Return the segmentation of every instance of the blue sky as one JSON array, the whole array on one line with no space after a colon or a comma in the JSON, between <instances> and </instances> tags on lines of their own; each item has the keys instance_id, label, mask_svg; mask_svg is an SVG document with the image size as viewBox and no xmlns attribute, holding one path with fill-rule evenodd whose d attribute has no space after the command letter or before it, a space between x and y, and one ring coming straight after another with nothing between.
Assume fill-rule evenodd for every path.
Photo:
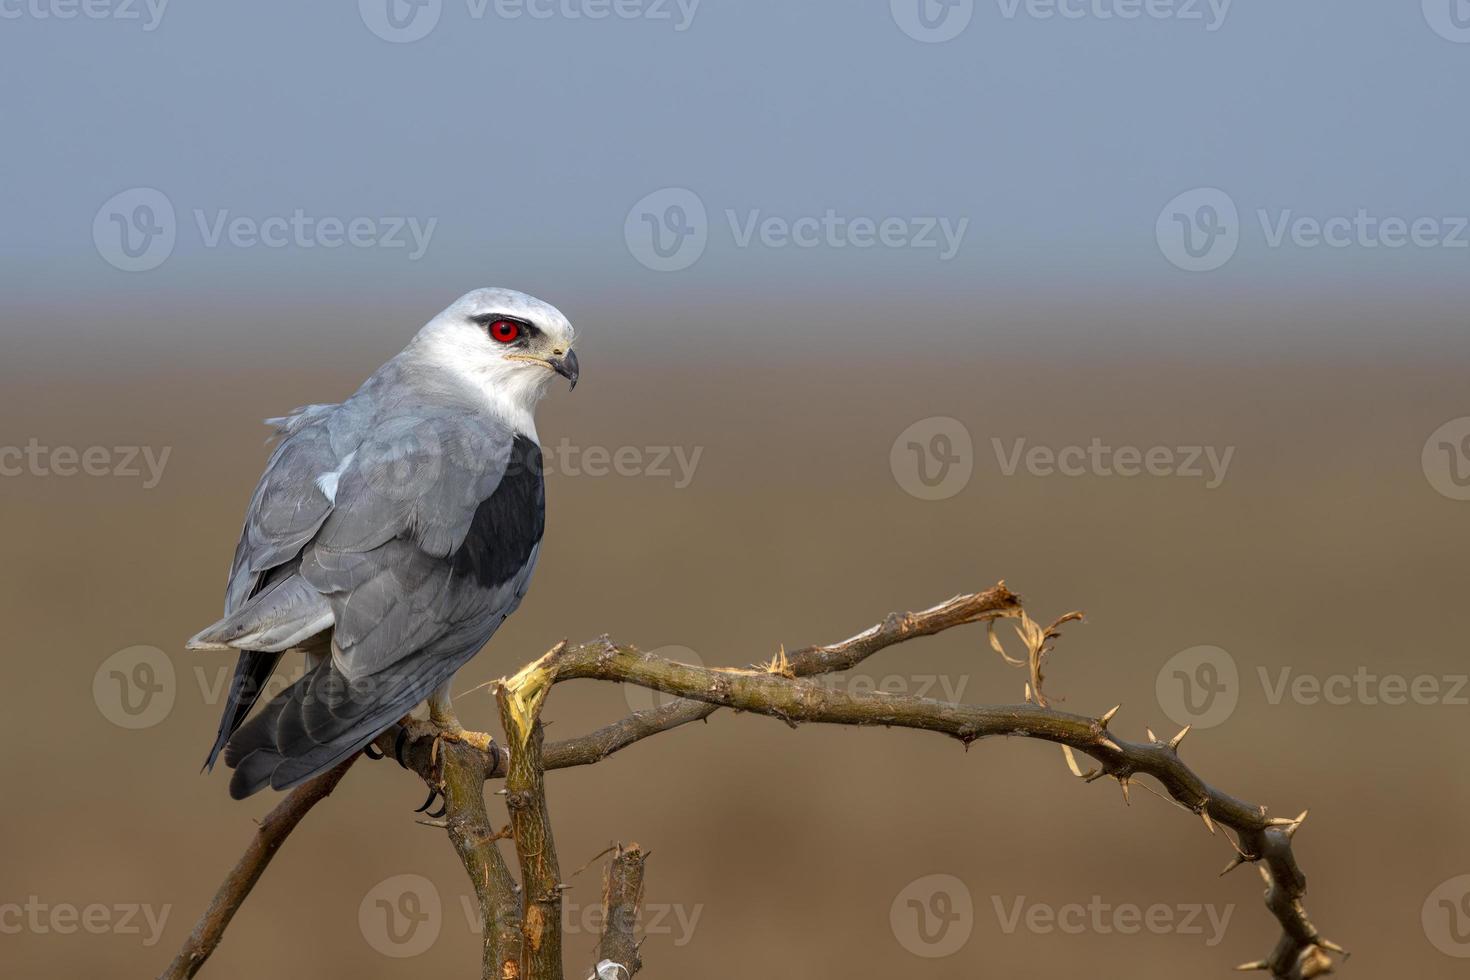
<instances>
[{"instance_id":1,"label":"blue sky","mask_svg":"<svg viewBox=\"0 0 1470 980\"><path fill-rule=\"evenodd\" d=\"M63 0L0 0L0 72L5 78L1 309L17 334L41 343L74 312L84 335L106 309L144 340L173 331L202 345L228 340L197 329L201 309L261 310L261 331L298 305L426 317L469 286L494 283L527 287L572 306L597 304L655 324L719 302L761 311L800 309L986 311L1109 311L1107 330L1155 317L1204 334L1235 309L1247 330L1257 309L1303 310L1303 320L1396 317L1438 342L1460 336L1470 237L1454 220L1470 213L1464 94L1470 87L1469 2L1166 0L921 0L800 3L744 0L380 0L319 4L112 0ZM1201 187L1221 190L1237 210L1237 245L1224 263L1203 272L1176 268L1157 228L1166 203ZM687 268L659 272L638 260L636 202L670 187L690 191L703 208L703 250ZM93 228L135 220L138 188L160 192L174 213L167 259L145 271L123 271L105 255ZM1311 228L1334 219L1373 229L1419 221L1419 239L1393 248L1377 230L1324 244ZM952 39L923 40L924 24L960 25ZM418 40L391 41L396 24L427 29ZM815 317L817 327L841 330L845 317ZM1199 217L1197 200L1185 198L1184 221Z\"/></svg>"}]
</instances>

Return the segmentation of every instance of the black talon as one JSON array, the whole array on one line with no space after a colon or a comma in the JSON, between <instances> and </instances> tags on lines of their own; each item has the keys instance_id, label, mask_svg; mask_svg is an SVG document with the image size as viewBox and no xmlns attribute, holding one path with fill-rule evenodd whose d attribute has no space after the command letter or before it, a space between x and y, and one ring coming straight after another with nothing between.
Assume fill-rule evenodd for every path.
<instances>
[{"instance_id":1,"label":"black talon","mask_svg":"<svg viewBox=\"0 0 1470 980\"><path fill-rule=\"evenodd\" d=\"M394 754L401 767L406 769L410 768L403 756L403 750L407 740L407 728L400 728L394 744Z\"/></svg>"},{"instance_id":2,"label":"black talon","mask_svg":"<svg viewBox=\"0 0 1470 980\"><path fill-rule=\"evenodd\" d=\"M438 789L431 789L430 793L425 803L418 808L413 812L420 813L425 812L434 802L439 795ZM428 816L434 816L432 813Z\"/></svg>"},{"instance_id":3,"label":"black talon","mask_svg":"<svg viewBox=\"0 0 1470 980\"><path fill-rule=\"evenodd\" d=\"M427 813L426 816L432 819L437 819L445 816L447 809L447 796L438 810L434 812Z\"/></svg>"},{"instance_id":4,"label":"black talon","mask_svg":"<svg viewBox=\"0 0 1470 980\"><path fill-rule=\"evenodd\" d=\"M385 758L384 754L381 750L377 750L375 744L370 742L364 747L363 752L365 756L371 760L377 761Z\"/></svg>"}]
</instances>

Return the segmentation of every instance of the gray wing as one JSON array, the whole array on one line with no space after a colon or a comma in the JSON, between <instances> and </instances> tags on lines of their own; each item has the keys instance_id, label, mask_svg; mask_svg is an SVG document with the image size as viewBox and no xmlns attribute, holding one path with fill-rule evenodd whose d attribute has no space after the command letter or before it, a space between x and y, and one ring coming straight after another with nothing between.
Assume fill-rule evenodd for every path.
<instances>
[{"instance_id":1,"label":"gray wing","mask_svg":"<svg viewBox=\"0 0 1470 980\"><path fill-rule=\"evenodd\" d=\"M341 405L312 405L275 422L281 438L252 497L227 584L225 617L188 641L191 648L283 651L348 615L358 626L338 633L344 649L342 668L355 675L361 662L368 673L392 661L385 645L402 643L407 634L392 625L359 656L350 652L369 631L362 618L374 614L373 589L387 590L389 581L356 583L366 589L353 603L333 601L329 594L353 591L350 584L321 575L319 589L300 575L299 565L309 550L320 553L328 565L350 560L347 556L371 556L396 539L408 539L429 557L446 557L464 541L478 503L489 496L505 471L512 439L510 431L463 408L401 406L372 412L372 399L353 399ZM383 555L389 566L412 562L411 552Z\"/></svg>"},{"instance_id":2,"label":"gray wing","mask_svg":"<svg viewBox=\"0 0 1470 980\"><path fill-rule=\"evenodd\" d=\"M284 692L231 738L224 757L236 770L231 795L244 796L266 785L287 789L356 751L454 674L488 639L519 602L529 582L544 525L544 498L539 447L492 419L463 409L419 405L382 414L335 472L330 505L302 546L296 576L329 604L334 624L332 657ZM302 515L278 525L295 536L310 519Z\"/></svg>"},{"instance_id":3,"label":"gray wing","mask_svg":"<svg viewBox=\"0 0 1470 980\"><path fill-rule=\"evenodd\" d=\"M329 514L332 504L329 477L360 442L366 427L361 412L344 405L312 405L281 419L269 420L280 439L251 498L226 587L225 617L187 641L191 649L241 649L214 741L204 764L211 769L230 736L241 726L270 679L282 651L331 625L331 610L324 598L296 575L301 550Z\"/></svg>"},{"instance_id":4,"label":"gray wing","mask_svg":"<svg viewBox=\"0 0 1470 980\"><path fill-rule=\"evenodd\" d=\"M333 502L317 479L336 470L361 439L354 418L339 405L311 405L284 418L269 420L280 439L252 496L229 575L225 607L227 615L234 613L258 592L269 571L295 559L329 514Z\"/></svg>"}]
</instances>

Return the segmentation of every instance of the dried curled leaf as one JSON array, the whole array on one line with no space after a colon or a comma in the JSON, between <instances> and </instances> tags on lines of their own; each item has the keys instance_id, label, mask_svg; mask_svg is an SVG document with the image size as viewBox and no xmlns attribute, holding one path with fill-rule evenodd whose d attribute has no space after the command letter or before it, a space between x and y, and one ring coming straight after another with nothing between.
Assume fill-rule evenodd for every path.
<instances>
[{"instance_id":1,"label":"dried curled leaf","mask_svg":"<svg viewBox=\"0 0 1470 980\"><path fill-rule=\"evenodd\" d=\"M1069 769L1073 775L1083 779L1089 779L1101 771L1095 768L1083 772L1078 763L1074 752L1070 746L1062 745L1061 747L1067 762Z\"/></svg>"},{"instance_id":2,"label":"dried curled leaf","mask_svg":"<svg viewBox=\"0 0 1470 980\"><path fill-rule=\"evenodd\" d=\"M1011 657L1005 649L995 631L995 620L987 621L987 635L991 647L997 653L1010 665L1019 667L1025 665L1025 661Z\"/></svg>"},{"instance_id":3,"label":"dried curled leaf","mask_svg":"<svg viewBox=\"0 0 1470 980\"><path fill-rule=\"evenodd\" d=\"M1013 657L1005 649L994 629L994 619L987 624L988 639L991 646L1009 665L1029 668L1030 679L1025 688L1025 701L1044 707L1050 703L1042 691L1044 677L1043 666L1045 658L1052 650L1051 642L1060 636L1060 627L1068 622L1080 621L1084 614L1077 610L1063 615L1044 628L1038 625L1023 609L1019 609L1007 618L1015 619L1014 628L1026 650L1026 656L1022 658Z\"/></svg>"}]
</instances>

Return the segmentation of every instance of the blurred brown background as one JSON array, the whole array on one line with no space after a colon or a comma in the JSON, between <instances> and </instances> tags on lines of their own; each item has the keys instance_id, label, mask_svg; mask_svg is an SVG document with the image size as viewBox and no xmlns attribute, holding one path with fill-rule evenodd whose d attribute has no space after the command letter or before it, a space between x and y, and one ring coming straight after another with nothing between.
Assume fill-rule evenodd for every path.
<instances>
[{"instance_id":1,"label":"blurred brown background","mask_svg":"<svg viewBox=\"0 0 1470 980\"><path fill-rule=\"evenodd\" d=\"M149 977L168 962L274 798L230 802L225 773L200 776L233 658L184 651L183 640L215 619L244 508L267 455L262 418L347 395L439 309L477 285L521 288L561 307L581 330L582 383L543 405L539 429L551 461L548 533L527 602L458 681L465 693L568 638L613 637L707 663L741 666L1005 579L1039 620L1081 608L1050 662L1049 691L1078 713L1123 705L1114 727L1132 737L1196 722L1183 754L1211 783L1287 817L1312 810L1297 840L1313 922L1354 951L1343 977L1464 977L1470 958L1465 520L1470 511L1470 349L1466 310L1469 39L1464 0L1337 5L1178 0L876 0L846 4L756 0L360 0L356 3L0 0L0 622L6 626L0 721L0 978ZM1073 779L1055 746L999 738L970 747L914 732L822 729L724 713L549 782L566 874L618 839L648 846L647 980L1220 977L1277 941L1252 869L1218 879L1231 845L1164 800ZM422 785L390 762L361 763L285 845L202 978L465 978L478 969L467 882L442 832L417 825ZM888 650L839 683L988 703L1019 701L1023 682L972 628ZM1204 477L1006 470L1020 452L1126 447L1179 466L1206 446L1228 464L1217 487ZM551 696L552 737L582 733L649 701L645 694L578 682ZM596 861L568 891L568 977L588 976L599 886ZM487 727L496 712L484 690L459 701L466 722Z\"/></svg>"},{"instance_id":2,"label":"blurred brown background","mask_svg":"<svg viewBox=\"0 0 1470 980\"><path fill-rule=\"evenodd\" d=\"M1354 952L1344 976L1461 976L1420 917L1432 891L1470 869L1465 689L1464 503L1434 490L1420 451L1439 425L1467 413L1464 362L1391 348L1258 356L1246 346L1195 359L1083 345L1063 356L1004 339L898 352L839 343L824 351L761 345L619 355L619 323L584 318L584 382L573 395L554 390L540 413L543 444L701 452L687 487L664 475L550 475L549 528L536 580L522 609L460 676L459 691L509 671L562 638L610 634L646 648L682 645L707 664L749 665L778 647L842 639L884 616L1007 580L1038 619L1081 607L1088 622L1068 628L1051 663L1050 688L1068 710L1096 713L1120 701L1119 732L1174 731L1155 682L1173 655L1205 643L1225 649L1240 671L1234 713L1185 742L1184 757L1211 783L1286 816L1312 809L1298 843L1313 921ZM1070 777L1055 746L994 738L971 747L913 732L802 727L721 712L708 723L650 739L595 767L553 774L549 790L565 873L619 839L649 847L646 977L1152 978L1216 975L1269 951L1277 935L1252 869L1215 877L1232 852L1193 817L1136 788L1129 809L1112 781L1086 785ZM348 350L320 350L307 338L287 369L223 363L11 378L2 398L12 429L47 446L145 446L170 452L160 479L23 474L3 479L7 555L0 584L7 641L0 901L28 907L0 915L0 973L14 977L151 976L169 960L276 795L231 803L223 774L199 776L231 658L184 651L182 640L215 617L243 508L266 454L259 419L307 402L340 399L397 347L378 338ZM477 970L478 944L465 913L473 895L442 832L415 825L420 784L390 762L361 763L288 841L204 970L204 977L465 977ZM844 681L987 703L1019 701L1023 676L999 662L976 626L887 650ZM1003 476L990 439L1006 444L1235 447L1223 484L1181 477ZM905 493L889 462L898 433L933 415L957 418L973 439L973 476L953 497L929 502ZM1433 675L1459 704L1307 703L1271 696L1282 667L1297 675ZM155 696L173 703L131 729L103 661L135 645L161 650ZM557 738L615 719L641 695L583 682L556 688L546 712ZM1013 913L1075 905L1142 910L1161 903L1173 926L1131 935L1088 917L1081 929L1011 927ZM569 977L588 974L600 872L594 863L567 892ZM31 907L98 905L114 926L125 907L140 907L135 932L7 928ZM379 897L400 910L406 888L430 918L389 935ZM484 691L459 700L467 724L492 725L494 703ZM912 899L936 915L970 902L972 918L918 923Z\"/></svg>"}]
</instances>

